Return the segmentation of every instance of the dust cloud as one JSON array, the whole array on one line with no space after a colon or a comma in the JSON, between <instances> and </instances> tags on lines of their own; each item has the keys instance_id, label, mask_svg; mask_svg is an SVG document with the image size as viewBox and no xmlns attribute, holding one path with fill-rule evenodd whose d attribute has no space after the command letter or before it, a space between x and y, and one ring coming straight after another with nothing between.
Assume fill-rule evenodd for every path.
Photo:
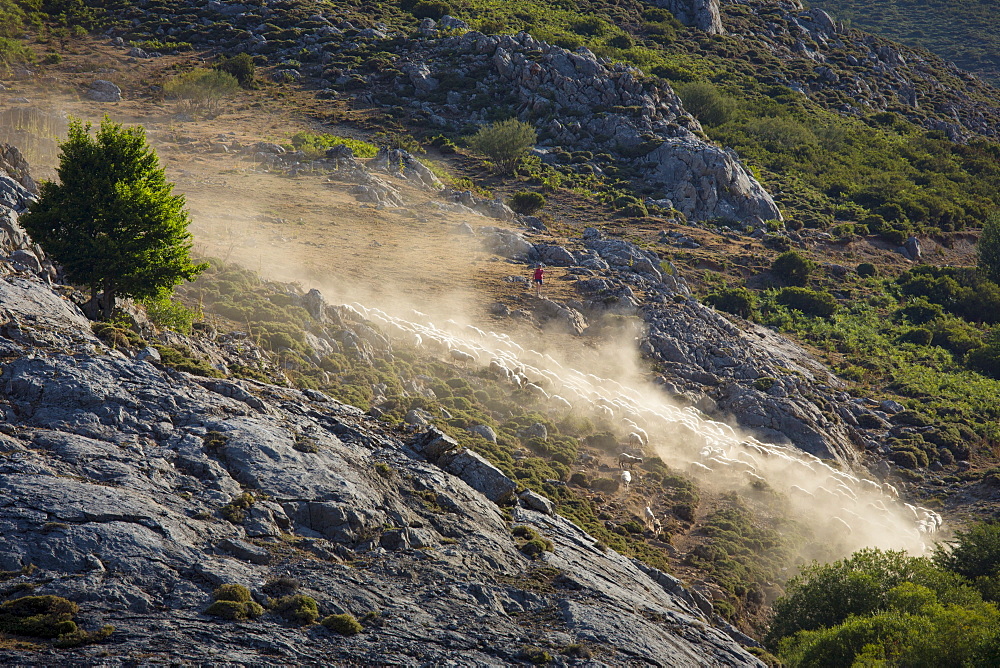
<instances>
[{"instance_id":1,"label":"dust cloud","mask_svg":"<svg viewBox=\"0 0 1000 668\"><path fill-rule=\"evenodd\" d=\"M503 333L485 325L488 308L500 292L486 294L485 287L501 284L505 275L527 275L524 266L501 261L482 250L473 237L457 235L456 229L463 221L474 228L491 223L485 219L473 220L417 204L402 210L382 210L357 204L343 185L324 182L321 176L285 180L230 158L229 168L186 160L170 150L160 156L192 210L196 252L241 264L272 280L295 283L303 289L318 288L329 303L347 303L362 317L380 326L395 342L419 348L459 365L489 368L496 377L532 393L557 418L573 413L615 433L626 452L659 456L670 468L687 473L706 489L774 497L789 515L810 526L825 558L835 559L867 546L924 554L943 528L940 514L904 502L891 485L874 481L860 473L839 470L795 448L764 443L724 423L672 402L663 389L648 381L639 358L635 332L624 332L599 345L587 345L557 330L539 332L525 325ZM428 198L417 191L405 191L409 198Z\"/></svg>"},{"instance_id":2,"label":"dust cloud","mask_svg":"<svg viewBox=\"0 0 1000 668\"><path fill-rule=\"evenodd\" d=\"M308 260L285 245L264 264L251 267L271 279L296 282L304 289L318 288L329 303L348 304L361 317L379 326L397 344L412 346L467 368L487 368L498 378L532 393L556 420L572 413L616 434L624 452L658 456L672 469L690 475L701 487L717 492L736 491L749 498L766 498L787 516L811 528L810 556L832 560L866 547L900 549L920 555L942 534L942 518L936 512L904 502L892 485L875 481L861 473L840 470L796 448L762 442L728 424L710 419L691 406L678 407L662 388L649 381L639 357L636 333L627 331L600 344L588 344L557 329L538 331L525 326L499 332L487 324L487 300L473 287L484 263L483 252L472 240L456 237L451 230L464 221L475 227L487 222L430 214L420 226L406 218L392 220L393 213L361 210L367 220L356 220L353 225L370 231L376 216L384 218L377 225L388 232L383 245L363 249L345 248L342 255L329 254L327 269L307 266ZM428 253L426 247L411 248L403 237L411 235L430 237L447 252ZM524 266L506 265L499 273L525 274ZM349 211L340 210L338 229L348 228ZM245 211L264 208L243 202L237 205ZM246 254L238 249L229 255L241 262ZM204 230L212 222L196 218L198 228Z\"/></svg>"}]
</instances>

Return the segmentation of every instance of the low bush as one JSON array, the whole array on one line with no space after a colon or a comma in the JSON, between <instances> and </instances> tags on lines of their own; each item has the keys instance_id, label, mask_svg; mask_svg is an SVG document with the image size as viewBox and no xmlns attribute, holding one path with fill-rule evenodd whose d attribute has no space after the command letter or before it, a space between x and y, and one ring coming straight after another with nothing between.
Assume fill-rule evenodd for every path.
<instances>
[{"instance_id":1,"label":"low bush","mask_svg":"<svg viewBox=\"0 0 1000 668\"><path fill-rule=\"evenodd\" d=\"M249 54L244 52L229 58L222 58L214 67L218 70L226 73L234 77L242 88L247 89L252 89L255 85L256 73L256 67L253 57Z\"/></svg>"},{"instance_id":2,"label":"low bush","mask_svg":"<svg viewBox=\"0 0 1000 668\"><path fill-rule=\"evenodd\" d=\"M185 104L193 110L212 112L216 111L224 99L237 92L240 88L240 82L231 74L218 70L197 69L178 75L164 84L163 89L167 96L178 100Z\"/></svg>"},{"instance_id":3,"label":"low bush","mask_svg":"<svg viewBox=\"0 0 1000 668\"><path fill-rule=\"evenodd\" d=\"M778 256L772 264L772 271L785 282L791 285L798 286L805 285L811 273L816 267L816 263L794 251L789 250Z\"/></svg>"},{"instance_id":4,"label":"low bush","mask_svg":"<svg viewBox=\"0 0 1000 668\"><path fill-rule=\"evenodd\" d=\"M319 618L319 611L317 601L308 595L297 594L285 596L270 602L269 607L275 612L288 621L304 625L315 623Z\"/></svg>"},{"instance_id":5,"label":"low bush","mask_svg":"<svg viewBox=\"0 0 1000 668\"><path fill-rule=\"evenodd\" d=\"M363 630L363 626L357 620L354 616L349 613L330 615L322 619L321 624L329 630L345 636L355 635Z\"/></svg>"},{"instance_id":6,"label":"low bush","mask_svg":"<svg viewBox=\"0 0 1000 668\"><path fill-rule=\"evenodd\" d=\"M438 20L444 16L450 14L452 10L451 6L446 2L439 0L420 0L413 5L410 11L417 19L428 18Z\"/></svg>"},{"instance_id":7,"label":"low bush","mask_svg":"<svg viewBox=\"0 0 1000 668\"><path fill-rule=\"evenodd\" d=\"M160 365L198 376L221 378L224 374L210 366L207 362L194 358L189 349L162 344L157 344L153 346L160 354Z\"/></svg>"},{"instance_id":8,"label":"low bush","mask_svg":"<svg viewBox=\"0 0 1000 668\"><path fill-rule=\"evenodd\" d=\"M856 269L856 273L860 276L865 278L875 276L877 273L876 267L871 263L860 263Z\"/></svg>"},{"instance_id":9,"label":"low bush","mask_svg":"<svg viewBox=\"0 0 1000 668\"><path fill-rule=\"evenodd\" d=\"M484 156L492 162L495 169L502 174L512 174L537 140L537 133L532 125L515 119L509 119L483 127L469 138L469 146L476 152Z\"/></svg>"},{"instance_id":10,"label":"low bush","mask_svg":"<svg viewBox=\"0 0 1000 668\"><path fill-rule=\"evenodd\" d=\"M250 509L255 503L255 498L247 491L242 494L223 506L220 511L223 517L230 522L234 524L242 524L246 518L246 511Z\"/></svg>"},{"instance_id":11,"label":"low bush","mask_svg":"<svg viewBox=\"0 0 1000 668\"><path fill-rule=\"evenodd\" d=\"M737 288L724 288L709 294L703 299L704 303L723 311L737 315L743 318L749 318L756 309L756 296L744 287Z\"/></svg>"},{"instance_id":12,"label":"low bush","mask_svg":"<svg viewBox=\"0 0 1000 668\"><path fill-rule=\"evenodd\" d=\"M539 193L527 191L519 191L511 196L508 202L511 208L517 213L528 215L532 215L544 207L546 203L545 197Z\"/></svg>"},{"instance_id":13,"label":"low bush","mask_svg":"<svg viewBox=\"0 0 1000 668\"><path fill-rule=\"evenodd\" d=\"M252 600L250 592L245 586L233 584L222 584L213 593L214 602L205 610L205 614L229 620L238 621L259 618L264 612L263 607Z\"/></svg>"},{"instance_id":14,"label":"low bush","mask_svg":"<svg viewBox=\"0 0 1000 668\"><path fill-rule=\"evenodd\" d=\"M113 626L108 625L95 632L87 632L79 628L73 618L80 610L77 604L62 597L51 595L19 597L0 604L0 633L5 633L42 638L53 638L57 647L67 648L100 641L111 635L114 630Z\"/></svg>"},{"instance_id":15,"label":"low bush","mask_svg":"<svg viewBox=\"0 0 1000 668\"><path fill-rule=\"evenodd\" d=\"M821 317L829 317L836 311L837 303L835 299L830 293L823 291L816 291L800 287L788 287L779 291L776 296L777 302L791 309L800 311L806 315Z\"/></svg>"}]
</instances>

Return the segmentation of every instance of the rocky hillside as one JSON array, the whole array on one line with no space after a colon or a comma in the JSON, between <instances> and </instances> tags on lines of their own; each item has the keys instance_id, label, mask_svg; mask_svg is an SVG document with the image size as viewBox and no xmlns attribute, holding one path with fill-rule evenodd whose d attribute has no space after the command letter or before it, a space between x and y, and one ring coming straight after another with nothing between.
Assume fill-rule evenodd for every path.
<instances>
[{"instance_id":1,"label":"rocky hillside","mask_svg":"<svg viewBox=\"0 0 1000 668\"><path fill-rule=\"evenodd\" d=\"M472 317L532 341L564 337L569 355L633 338L642 355L641 391L574 369L500 335L414 312L407 321L382 303L333 307L315 290L271 282L221 260L179 296L206 317L189 336L155 327L135 308L123 322L92 327L75 307L76 294L15 223L36 185L16 150L0 151L2 406L0 513L0 631L78 646L72 657L239 662L428 663L509 664L515 662L750 666L772 601L803 558L831 559L872 544L923 550L942 522L916 499L960 518L992 504L999 385L965 364L969 350L988 349L994 291L967 272L939 276L915 263L969 264L977 227L996 206L996 90L925 52L896 45L794 3L637 2L517 3L457 0L433 17L413 3L106 1L84 20L107 33L78 53L11 66L3 119L16 119L59 75L73 82L66 106L145 119L220 209L237 170L276 204L253 220L277 257L301 230L328 265L388 265L407 234L432 236L450 255L479 254L446 277L480 292ZM238 52L253 53L263 80L238 103L257 118L235 138L225 109L213 120L163 97L175 74ZM465 139L483 125L511 115L533 124L540 140L517 173L499 177L469 150ZM62 662L52 645L4 639L4 661ZM292 133L269 110L292 101L309 107L311 132ZM541 216L517 215L503 200L521 189L546 195ZM544 298L529 295L522 274L537 261L549 267ZM629 482L617 471L619 453L646 458ZM799 252L799 278L778 271L775 255ZM228 253L259 256L231 232ZM322 256L332 237L358 245ZM322 219L289 221L281 206ZM421 252L432 274L441 248ZM33 136L11 120L14 141Z\"/></svg>"},{"instance_id":2,"label":"rocky hillside","mask_svg":"<svg viewBox=\"0 0 1000 668\"><path fill-rule=\"evenodd\" d=\"M515 496L518 485L480 457L433 429L408 438L319 392L248 381L211 379L165 369L153 347L129 357L103 344L74 304L54 291L37 249L22 246L14 208L4 207L5 255L0 283L3 433L0 439L0 593L19 602L0 607L0 630L56 638L59 646L85 645L71 654L77 661L195 661L304 663L509 665L593 657L600 665L761 665L738 642L753 643L713 615L711 604L671 576L616 553L552 511L552 502L530 491ZM67 655L29 643L2 640L0 661L63 666ZM261 354L246 340L224 347L202 342L197 346L230 363L255 364ZM0 178L18 207L31 196L11 178ZM24 632L25 611L53 611ZM341 311L320 304L320 317L343 318Z\"/></svg>"},{"instance_id":3,"label":"rocky hillside","mask_svg":"<svg viewBox=\"0 0 1000 668\"><path fill-rule=\"evenodd\" d=\"M881 2L877 4L853 2L829 2L818 0L809 4L814 7L827 11L858 28L911 45L925 48L996 85L1000 84L1000 44L993 28L996 7L990 0L958 4L938 0L916 5L905 0Z\"/></svg>"}]
</instances>

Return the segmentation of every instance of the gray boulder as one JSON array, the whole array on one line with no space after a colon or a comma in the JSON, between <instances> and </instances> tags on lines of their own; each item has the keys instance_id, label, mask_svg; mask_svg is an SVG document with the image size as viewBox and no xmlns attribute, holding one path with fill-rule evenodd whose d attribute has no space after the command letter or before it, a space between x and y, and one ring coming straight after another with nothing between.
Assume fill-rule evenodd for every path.
<instances>
[{"instance_id":1,"label":"gray boulder","mask_svg":"<svg viewBox=\"0 0 1000 668\"><path fill-rule=\"evenodd\" d=\"M533 251L534 257L537 261L548 265L566 267L575 265L576 261L573 255L563 247L557 245L541 244L535 244Z\"/></svg>"},{"instance_id":2,"label":"gray boulder","mask_svg":"<svg viewBox=\"0 0 1000 668\"><path fill-rule=\"evenodd\" d=\"M469 450L464 450L452 458L445 466L445 470L455 475L484 496L495 503L502 504L509 501L517 487L516 483L478 454Z\"/></svg>"},{"instance_id":3,"label":"gray boulder","mask_svg":"<svg viewBox=\"0 0 1000 668\"><path fill-rule=\"evenodd\" d=\"M89 99L100 102L116 102L121 101L122 97L121 89L115 84L106 80L96 80L90 84L85 96Z\"/></svg>"}]
</instances>

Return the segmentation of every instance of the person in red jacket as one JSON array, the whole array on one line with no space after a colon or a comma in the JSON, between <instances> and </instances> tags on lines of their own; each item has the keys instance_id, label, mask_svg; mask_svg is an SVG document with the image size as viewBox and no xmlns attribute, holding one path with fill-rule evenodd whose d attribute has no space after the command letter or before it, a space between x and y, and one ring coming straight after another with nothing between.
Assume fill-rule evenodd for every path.
<instances>
[{"instance_id":1,"label":"person in red jacket","mask_svg":"<svg viewBox=\"0 0 1000 668\"><path fill-rule=\"evenodd\" d=\"M536 265L534 273L533 280L535 291L535 296L540 298L541 288L543 283L544 265L540 263Z\"/></svg>"}]
</instances>

